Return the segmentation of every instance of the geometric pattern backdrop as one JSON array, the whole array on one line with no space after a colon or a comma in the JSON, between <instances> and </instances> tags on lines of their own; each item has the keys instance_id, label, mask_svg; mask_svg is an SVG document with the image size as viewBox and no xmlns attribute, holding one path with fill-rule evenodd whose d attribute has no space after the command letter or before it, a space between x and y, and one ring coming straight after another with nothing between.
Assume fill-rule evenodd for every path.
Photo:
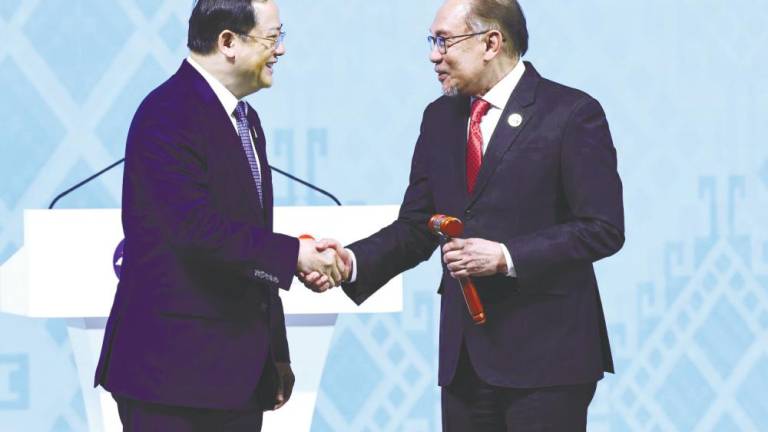
<instances>
[{"instance_id":1,"label":"geometric pattern backdrop","mask_svg":"<svg viewBox=\"0 0 768 432\"><path fill-rule=\"evenodd\" d=\"M625 190L627 243L619 254L596 265L618 371L601 382L589 416L589 431L768 431L768 180L768 62L766 58L768 6L763 0L606 2L601 0L523 2L532 38L528 58L544 76L587 91L603 103L610 122ZM22 210L43 207L60 191L122 156L129 122L142 97L174 72L186 54L186 25L192 0L1 0L0 5L0 176L0 263L22 245ZM281 16L288 32L287 54L275 68L276 85L249 98L265 123L271 163L333 191L346 204L397 204L403 196L422 110L440 92L427 57L425 36L440 1L347 2L280 0ZM339 316L323 376L312 431L440 431L439 390L436 379L439 267L435 258L404 275L404 312L397 314ZM86 425L82 397L64 322L0 314L0 431L83 431ZM119 207L122 172L119 168L60 201L59 208ZM277 177L275 193L278 205L325 205L326 199Z\"/></svg>"}]
</instances>

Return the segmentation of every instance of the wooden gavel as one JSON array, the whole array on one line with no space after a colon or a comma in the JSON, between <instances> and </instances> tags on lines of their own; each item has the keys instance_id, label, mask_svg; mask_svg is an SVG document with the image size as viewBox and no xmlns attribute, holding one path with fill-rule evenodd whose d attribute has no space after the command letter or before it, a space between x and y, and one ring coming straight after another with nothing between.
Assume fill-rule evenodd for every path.
<instances>
[{"instance_id":1,"label":"wooden gavel","mask_svg":"<svg viewBox=\"0 0 768 432\"><path fill-rule=\"evenodd\" d=\"M436 214L431 217L428 223L428 227L431 232L436 235L449 240L453 238L461 237L464 229L463 223L460 219L440 214ZM463 277L458 279L470 314L473 320L476 325L484 324L486 320L484 309L476 288L472 280L468 277Z\"/></svg>"}]
</instances>

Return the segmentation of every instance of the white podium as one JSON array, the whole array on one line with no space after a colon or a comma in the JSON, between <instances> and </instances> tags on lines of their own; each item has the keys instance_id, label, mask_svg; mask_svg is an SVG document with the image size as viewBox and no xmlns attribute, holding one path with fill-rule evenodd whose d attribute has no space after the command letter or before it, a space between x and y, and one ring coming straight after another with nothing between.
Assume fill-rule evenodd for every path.
<instances>
[{"instance_id":1,"label":"white podium","mask_svg":"<svg viewBox=\"0 0 768 432\"><path fill-rule=\"evenodd\" d=\"M86 210L26 210L24 214L24 245L0 267L0 312L36 318L59 318L67 320L70 341L75 356L90 432L112 432L121 430L116 406L108 392L91 386L100 350L106 321L112 304L118 280L114 268L113 256L123 236L119 209L90 209ZM286 314L287 331L293 367L297 379L291 400L281 410L265 413L263 431L309 431L321 376L338 313L364 313L397 312L402 311L402 277L398 276L359 307L355 305L339 288L320 294L313 293L296 281L289 291L280 291ZM275 207L275 231L296 236L307 232L318 238L333 237L345 244L367 236L393 221L397 216L398 206Z\"/></svg>"}]
</instances>

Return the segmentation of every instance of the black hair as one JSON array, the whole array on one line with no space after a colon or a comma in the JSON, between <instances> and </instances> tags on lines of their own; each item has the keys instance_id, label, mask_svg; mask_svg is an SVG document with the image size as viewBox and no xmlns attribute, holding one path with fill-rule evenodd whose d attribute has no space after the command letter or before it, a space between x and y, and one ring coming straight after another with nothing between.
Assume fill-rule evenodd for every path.
<instances>
[{"instance_id":1,"label":"black hair","mask_svg":"<svg viewBox=\"0 0 768 432\"><path fill-rule=\"evenodd\" d=\"M203 54L209 54L215 50L218 38L222 31L229 30L237 34L247 34L257 25L253 0L197 0L189 20L188 38L187 45L192 52Z\"/></svg>"}]
</instances>

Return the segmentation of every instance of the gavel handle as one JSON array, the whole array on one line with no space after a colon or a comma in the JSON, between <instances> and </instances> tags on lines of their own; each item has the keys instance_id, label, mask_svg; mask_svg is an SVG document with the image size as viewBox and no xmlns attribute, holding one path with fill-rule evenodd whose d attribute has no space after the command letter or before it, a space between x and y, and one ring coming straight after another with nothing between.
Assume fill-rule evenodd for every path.
<instances>
[{"instance_id":1,"label":"gavel handle","mask_svg":"<svg viewBox=\"0 0 768 432\"><path fill-rule=\"evenodd\" d=\"M459 281L463 294L466 303L470 314L473 320L476 325L484 324L486 320L484 309L473 281L469 278L460 278Z\"/></svg>"}]
</instances>

